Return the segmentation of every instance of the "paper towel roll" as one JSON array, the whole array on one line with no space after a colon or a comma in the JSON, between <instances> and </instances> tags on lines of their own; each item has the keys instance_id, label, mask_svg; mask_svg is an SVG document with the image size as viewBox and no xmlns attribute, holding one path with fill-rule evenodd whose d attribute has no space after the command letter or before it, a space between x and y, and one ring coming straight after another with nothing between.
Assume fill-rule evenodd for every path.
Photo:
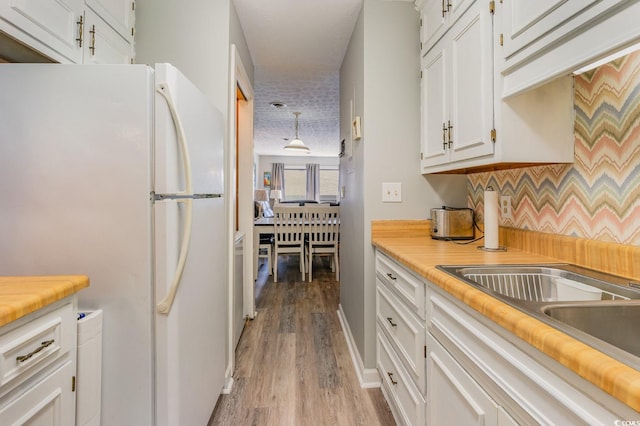
<instances>
[{"instance_id":1,"label":"paper towel roll","mask_svg":"<svg viewBox=\"0 0 640 426\"><path fill-rule=\"evenodd\" d=\"M499 249L498 232L498 216L499 212L498 193L490 188L488 188L484 193L484 247L490 249Z\"/></svg>"}]
</instances>

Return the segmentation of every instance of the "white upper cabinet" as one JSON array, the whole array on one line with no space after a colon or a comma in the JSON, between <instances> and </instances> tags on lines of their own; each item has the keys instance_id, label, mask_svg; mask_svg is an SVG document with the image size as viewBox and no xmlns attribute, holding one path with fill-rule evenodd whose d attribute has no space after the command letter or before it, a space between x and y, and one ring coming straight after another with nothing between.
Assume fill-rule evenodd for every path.
<instances>
[{"instance_id":1,"label":"white upper cabinet","mask_svg":"<svg viewBox=\"0 0 640 426\"><path fill-rule=\"evenodd\" d=\"M17 40L25 51L31 49L54 61L62 63L130 63L133 56L134 13L132 0L87 0L86 5L84 0L0 0L0 32L5 33L4 37L8 37ZM0 47L0 54L8 54ZM16 52L9 52L9 59Z\"/></svg>"},{"instance_id":2,"label":"white upper cabinet","mask_svg":"<svg viewBox=\"0 0 640 426\"><path fill-rule=\"evenodd\" d=\"M84 63L89 64L127 64L132 63L132 45L118 33L111 28L101 17L94 13L91 9L86 9L86 38L84 44Z\"/></svg>"},{"instance_id":3,"label":"white upper cabinet","mask_svg":"<svg viewBox=\"0 0 640 426\"><path fill-rule=\"evenodd\" d=\"M479 0L474 1L434 45L423 50L421 93L421 174L446 172L467 173L548 163L573 163L573 95L571 78L567 77L550 85L508 100L502 98L502 76L497 69L497 64L501 64L500 54L495 51L500 47L499 24L495 22L496 2Z\"/></svg>"},{"instance_id":4,"label":"white upper cabinet","mask_svg":"<svg viewBox=\"0 0 640 426\"><path fill-rule=\"evenodd\" d=\"M566 75L579 68L640 40L640 26L637 21L640 14L640 0L586 0L578 1L556 0L505 0L496 3L496 16L499 20L500 34L504 44L497 47L498 70L504 77L501 94L504 98L522 92L559 76Z\"/></svg>"},{"instance_id":5,"label":"white upper cabinet","mask_svg":"<svg viewBox=\"0 0 640 426\"><path fill-rule=\"evenodd\" d=\"M421 11L421 16L422 28L421 39L423 51L427 50L442 37L447 30L459 19L466 10L475 0L417 0L416 5Z\"/></svg>"},{"instance_id":6,"label":"white upper cabinet","mask_svg":"<svg viewBox=\"0 0 640 426\"><path fill-rule=\"evenodd\" d=\"M529 45L565 21L582 12L598 0L569 1L565 0L509 0L504 3L504 10L505 18L503 27L504 35L504 41L503 56L508 57Z\"/></svg>"},{"instance_id":7,"label":"white upper cabinet","mask_svg":"<svg viewBox=\"0 0 640 426\"><path fill-rule=\"evenodd\" d=\"M130 0L86 0L86 4L110 26L124 38L131 43L133 42L134 14L134 2Z\"/></svg>"},{"instance_id":8,"label":"white upper cabinet","mask_svg":"<svg viewBox=\"0 0 640 426\"><path fill-rule=\"evenodd\" d=\"M491 16L484 2L478 0L427 53L423 60L422 81L423 111L422 110L423 140L421 159L422 168L427 168L434 165L452 162L492 154L494 147L491 137L493 125L493 87L492 83L493 65L491 48L492 28Z\"/></svg>"},{"instance_id":9,"label":"white upper cabinet","mask_svg":"<svg viewBox=\"0 0 640 426\"><path fill-rule=\"evenodd\" d=\"M82 50L77 39L79 38L82 30L82 18L84 6L83 0L0 0L0 31L5 32L23 44L30 46L56 61L78 63L82 61Z\"/></svg>"}]
</instances>

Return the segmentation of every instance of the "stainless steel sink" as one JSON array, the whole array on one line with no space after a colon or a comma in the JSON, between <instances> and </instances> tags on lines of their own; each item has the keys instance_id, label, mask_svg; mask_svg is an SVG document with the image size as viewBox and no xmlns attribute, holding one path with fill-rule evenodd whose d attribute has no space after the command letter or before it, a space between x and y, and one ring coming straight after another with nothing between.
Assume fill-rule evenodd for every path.
<instances>
[{"instance_id":1,"label":"stainless steel sink","mask_svg":"<svg viewBox=\"0 0 640 426\"><path fill-rule=\"evenodd\" d=\"M463 280L472 285L490 293L506 298L527 302L583 301L594 300L619 300L640 299L640 291L622 284L624 281L616 277L566 264L551 264L549 265L502 265L480 266L439 266L439 268Z\"/></svg>"},{"instance_id":2,"label":"stainless steel sink","mask_svg":"<svg viewBox=\"0 0 640 426\"><path fill-rule=\"evenodd\" d=\"M488 265L476 266L442 265L438 268L512 306L630 366L640 370L640 332L637 327L640 322L640 288L630 284L628 279L598 272L568 264L546 264L542 265Z\"/></svg>"},{"instance_id":3,"label":"stainless steel sink","mask_svg":"<svg viewBox=\"0 0 640 426\"><path fill-rule=\"evenodd\" d=\"M640 303L615 303L611 304L563 305L547 306L541 309L544 314L562 323L634 355L640 358L640 330L637 326L640 322Z\"/></svg>"}]
</instances>

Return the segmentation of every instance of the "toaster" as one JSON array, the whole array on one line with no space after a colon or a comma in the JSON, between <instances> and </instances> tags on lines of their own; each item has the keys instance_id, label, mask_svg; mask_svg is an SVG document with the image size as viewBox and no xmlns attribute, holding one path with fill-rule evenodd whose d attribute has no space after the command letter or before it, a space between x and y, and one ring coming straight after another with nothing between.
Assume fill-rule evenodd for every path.
<instances>
[{"instance_id":1,"label":"toaster","mask_svg":"<svg viewBox=\"0 0 640 426\"><path fill-rule=\"evenodd\" d=\"M474 228L474 211L470 208L459 208L443 206L442 208L431 208L431 236L433 239L454 240L469 240L474 239L475 235Z\"/></svg>"}]
</instances>

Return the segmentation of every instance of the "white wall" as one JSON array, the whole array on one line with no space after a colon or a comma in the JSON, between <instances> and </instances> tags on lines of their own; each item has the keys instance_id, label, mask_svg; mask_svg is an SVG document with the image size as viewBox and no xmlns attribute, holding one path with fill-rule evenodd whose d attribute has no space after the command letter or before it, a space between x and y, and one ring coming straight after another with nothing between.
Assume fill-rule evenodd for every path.
<instances>
[{"instance_id":1,"label":"white wall","mask_svg":"<svg viewBox=\"0 0 640 426\"><path fill-rule=\"evenodd\" d=\"M353 143L351 160L346 156L341 159L341 174L345 187L345 196L341 204L341 288L340 303L365 368L375 368L375 275L374 254L370 237L371 221L381 219L427 219L430 207L444 205L466 205L466 176L440 176L425 178L420 173L420 83L419 16L412 3L377 0L365 0L341 68L341 138L351 139L351 104L355 114L362 118L362 140ZM402 203L381 203L382 182L402 182Z\"/></svg>"}]
</instances>

